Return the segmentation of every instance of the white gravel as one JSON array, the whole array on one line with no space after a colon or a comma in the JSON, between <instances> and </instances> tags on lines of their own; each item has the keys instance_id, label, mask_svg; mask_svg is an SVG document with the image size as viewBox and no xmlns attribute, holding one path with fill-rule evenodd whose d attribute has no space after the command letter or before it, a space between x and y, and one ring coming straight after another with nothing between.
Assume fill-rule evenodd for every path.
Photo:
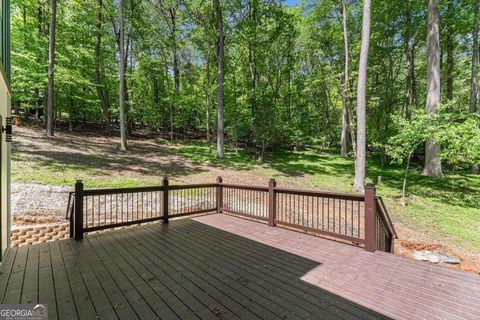
<instances>
[{"instance_id":1,"label":"white gravel","mask_svg":"<svg viewBox=\"0 0 480 320\"><path fill-rule=\"evenodd\" d=\"M49 223L53 222L64 221L68 200L68 194L73 188L57 186L34 184L12 183L11 188L12 193L11 196L11 211L13 215L13 223L18 224L31 223L35 224L42 223Z\"/></svg>"}]
</instances>

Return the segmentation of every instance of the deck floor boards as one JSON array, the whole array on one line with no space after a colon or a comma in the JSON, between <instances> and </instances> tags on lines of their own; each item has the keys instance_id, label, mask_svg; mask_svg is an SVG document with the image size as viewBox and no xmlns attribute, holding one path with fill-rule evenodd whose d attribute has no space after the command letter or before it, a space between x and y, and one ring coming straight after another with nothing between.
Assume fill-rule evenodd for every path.
<instances>
[{"instance_id":1,"label":"deck floor boards","mask_svg":"<svg viewBox=\"0 0 480 320\"><path fill-rule=\"evenodd\" d=\"M63 240L10 250L0 270L0 303L42 303L48 305L49 319L156 319L189 320L230 319L234 320L287 319L303 320L316 319L416 319L480 319L480 277L380 253L371 254L354 247L230 216L214 214L190 219L173 220L167 225L159 223L87 235L83 241Z\"/></svg>"},{"instance_id":2,"label":"deck floor boards","mask_svg":"<svg viewBox=\"0 0 480 320\"><path fill-rule=\"evenodd\" d=\"M281 228L269 228L263 225L225 215L196 217L193 220L215 228L230 235L234 234L253 241L252 243L266 245L279 249L281 253L303 257L316 262L319 265L301 277L302 280L364 306L390 317L401 319L480 319L480 294L480 276L380 252L370 253L356 247L302 234L295 233ZM238 249L241 243L230 238L229 243Z\"/></svg>"},{"instance_id":3,"label":"deck floor boards","mask_svg":"<svg viewBox=\"0 0 480 320\"><path fill-rule=\"evenodd\" d=\"M186 250L185 254L195 256L199 259L207 257L207 261L215 261L215 265L219 265L229 271L226 271L233 276L232 280L238 282L238 278L243 278L246 287L255 287L251 290L260 297L267 297L278 307L290 304L298 306L295 312L301 319L308 319L311 311L320 316L334 318L334 314L329 314L324 311L325 304L319 306L315 303L311 303L304 299L299 295L293 294L294 288L291 283L287 284L270 280L267 274L261 273L256 270L256 265L268 265L270 262L263 260L256 260L249 264L242 263L242 258L234 259L229 257L230 252L220 247L221 254L211 255L213 254L195 242L195 241L184 236L187 230L181 229L174 229L169 227L169 235L165 237L162 241L168 241L173 248L177 244L177 253L181 250ZM185 265L191 265L195 260L185 261ZM212 242L210 245L219 245ZM318 304L321 304L321 300L318 300ZM156 233L150 236L155 237ZM189 232L194 232L191 228ZM282 316L285 314L276 314Z\"/></svg>"}]
</instances>

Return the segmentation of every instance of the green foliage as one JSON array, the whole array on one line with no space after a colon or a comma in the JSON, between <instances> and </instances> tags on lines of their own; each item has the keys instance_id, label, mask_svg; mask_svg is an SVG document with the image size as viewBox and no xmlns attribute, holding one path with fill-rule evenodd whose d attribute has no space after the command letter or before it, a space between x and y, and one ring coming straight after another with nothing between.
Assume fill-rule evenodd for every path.
<instances>
[{"instance_id":1,"label":"green foliage","mask_svg":"<svg viewBox=\"0 0 480 320\"><path fill-rule=\"evenodd\" d=\"M386 152L393 162L401 164L420 148L427 139L430 139L441 147L441 151L440 156L443 161L455 167L469 168L480 163L480 138L479 114L457 111L452 111L452 105L447 103L439 106L435 111L427 115L416 111L409 120L399 116L392 117L393 122L397 133L389 138L388 144L386 148Z\"/></svg>"},{"instance_id":2,"label":"green foliage","mask_svg":"<svg viewBox=\"0 0 480 320\"><path fill-rule=\"evenodd\" d=\"M409 159L412 155L429 136L431 126L428 125L427 117L423 113L415 112L410 120L400 116L394 116L392 120L396 130L397 134L389 138L388 144L386 146L386 153L391 159L392 163L403 164L405 160Z\"/></svg>"},{"instance_id":3,"label":"green foliage","mask_svg":"<svg viewBox=\"0 0 480 320\"><path fill-rule=\"evenodd\" d=\"M293 7L288 7L280 1L261 0L241 1L222 1L225 29L225 129L228 139L245 143L259 150L271 150L278 147L328 149L339 145L341 126L341 79L343 71L343 39L340 1L326 0L321 2L306 0ZM212 1L143 1L127 0L125 4L127 68L127 117L130 123L144 123L154 130L169 130L171 125L177 136L184 130L215 131L216 97L216 45L215 16ZM417 148L413 134L420 131L402 120L422 113L425 99L425 73L426 6L422 0L396 1L381 0L372 5L372 29L368 73L367 142L383 156L387 153L398 162ZM105 118L97 91L95 48L98 33L101 37L99 63L101 86L105 93L111 120L116 124L118 100L117 8L113 0L88 0L67 0L59 3L57 30L56 99L57 119L99 122ZM12 5L12 65L13 103L18 112L28 115L35 110L43 111L46 101L49 5L44 0L13 0ZM470 71L470 46L473 18L471 6L462 2L454 2L454 17L449 14L442 26L442 34L453 33L454 63L450 76L454 78L452 110L460 113L468 103ZM355 115L355 93L361 23L361 0L347 1L350 60L349 98L351 112ZM405 63L407 50L412 52L415 103L406 107L405 95L407 76ZM469 145L463 159L455 159L455 164L470 162L475 158L474 143L450 139L460 145ZM457 135L458 130L474 130L474 120L468 120L457 128L450 127L451 135ZM178 56L179 90L175 91L173 63L174 54ZM445 139L444 157L452 161L456 151L450 152ZM100 26L97 18L100 13L102 18ZM175 26L172 21L172 12L175 17ZM441 14L447 15L445 6ZM403 136L394 137L401 131Z\"/></svg>"},{"instance_id":4,"label":"green foliage","mask_svg":"<svg viewBox=\"0 0 480 320\"><path fill-rule=\"evenodd\" d=\"M440 155L443 160L455 167L469 168L480 163L480 114L455 111L451 111L451 106L441 106L438 111L431 114L429 118L430 124L429 130L432 134L432 140L436 143L441 146L441 151Z\"/></svg>"}]
</instances>

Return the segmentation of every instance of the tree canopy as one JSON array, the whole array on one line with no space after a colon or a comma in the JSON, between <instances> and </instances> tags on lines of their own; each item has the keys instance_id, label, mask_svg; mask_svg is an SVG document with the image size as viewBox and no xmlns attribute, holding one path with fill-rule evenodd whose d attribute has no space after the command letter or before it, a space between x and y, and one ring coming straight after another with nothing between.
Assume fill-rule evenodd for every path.
<instances>
[{"instance_id":1,"label":"tree canopy","mask_svg":"<svg viewBox=\"0 0 480 320\"><path fill-rule=\"evenodd\" d=\"M243 143L254 148L262 159L264 151L274 147L291 148L340 149L342 122L342 96L345 44L349 46L348 107L355 125L357 76L362 28L362 1L354 0L345 1L347 41L343 41L342 0L304 0L292 7L276 0L224 0L222 4L224 47L224 124L226 141ZM140 124L155 130L170 131L173 139L180 137L187 130L196 130L209 139L216 133L217 32L214 1L146 0L124 0L125 112L128 130ZM118 129L119 107L119 2L111 0L57 0L55 83L55 118L70 122L72 130L80 122L94 122ZM366 119L368 151L387 158L392 138L399 134L398 116L408 123L416 118L411 115L425 109L427 84L427 6L424 0L409 0L403 1L375 0L371 8L371 27L366 94ZM12 0L12 78L14 111L26 115L43 117L47 104L47 86L50 2L45 0ZM477 99L471 104L471 81L479 81L472 74L478 67L472 67L472 56L478 56L478 7L477 1L449 0L440 4L441 96L441 101L448 103L451 116L477 110ZM472 116L467 123L478 128L478 118ZM446 148L442 154L456 155ZM454 135L449 141L461 143Z\"/></svg>"}]
</instances>

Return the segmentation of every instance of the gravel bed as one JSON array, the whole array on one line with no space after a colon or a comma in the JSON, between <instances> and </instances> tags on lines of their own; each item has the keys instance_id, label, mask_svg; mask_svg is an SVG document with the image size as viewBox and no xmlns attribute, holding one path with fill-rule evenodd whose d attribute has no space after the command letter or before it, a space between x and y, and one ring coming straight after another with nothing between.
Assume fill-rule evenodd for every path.
<instances>
[{"instance_id":1,"label":"gravel bed","mask_svg":"<svg viewBox=\"0 0 480 320\"><path fill-rule=\"evenodd\" d=\"M73 188L58 186L34 184L12 183L11 188L11 211L13 215L13 223L18 225L27 224L40 224L64 221L65 217L66 209L68 202L68 195Z\"/></svg>"}]
</instances>

